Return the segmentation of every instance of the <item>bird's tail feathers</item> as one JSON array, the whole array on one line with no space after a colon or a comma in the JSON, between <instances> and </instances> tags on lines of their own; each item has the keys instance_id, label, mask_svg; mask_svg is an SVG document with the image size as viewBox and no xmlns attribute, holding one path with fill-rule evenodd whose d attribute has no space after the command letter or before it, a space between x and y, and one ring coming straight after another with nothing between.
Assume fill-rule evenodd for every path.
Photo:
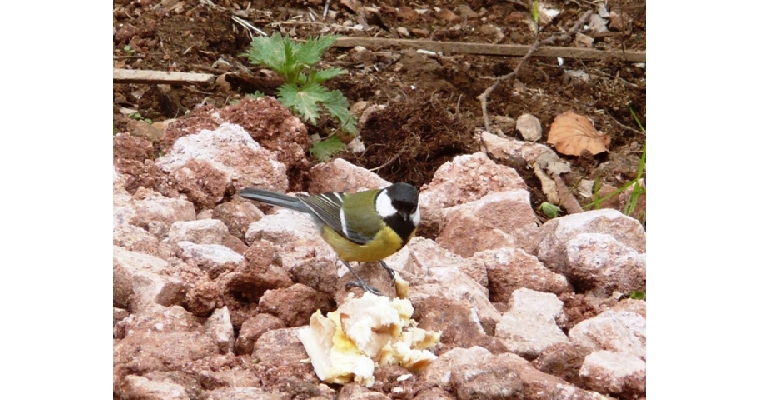
<instances>
[{"instance_id":1,"label":"bird's tail feathers","mask_svg":"<svg viewBox=\"0 0 760 400\"><path fill-rule=\"evenodd\" d=\"M302 212L310 212L310 209L297 198L289 195L251 187L240 189L239 195L242 197L262 202L276 206L287 208Z\"/></svg>"}]
</instances>

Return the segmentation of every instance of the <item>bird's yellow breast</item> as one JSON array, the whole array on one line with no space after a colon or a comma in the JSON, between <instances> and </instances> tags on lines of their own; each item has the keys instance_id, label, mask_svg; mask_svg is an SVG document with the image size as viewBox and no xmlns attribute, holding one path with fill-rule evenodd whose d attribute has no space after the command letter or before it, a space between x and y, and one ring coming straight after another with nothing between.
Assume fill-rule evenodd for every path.
<instances>
[{"instance_id":1,"label":"bird's yellow breast","mask_svg":"<svg viewBox=\"0 0 760 400\"><path fill-rule=\"evenodd\" d=\"M323 226L321 232L323 238L336 252L341 259L350 262L377 262L395 253L403 247L403 241L394 231L386 226L385 229L381 229L372 241L364 245L357 244L346 239L329 227Z\"/></svg>"}]
</instances>

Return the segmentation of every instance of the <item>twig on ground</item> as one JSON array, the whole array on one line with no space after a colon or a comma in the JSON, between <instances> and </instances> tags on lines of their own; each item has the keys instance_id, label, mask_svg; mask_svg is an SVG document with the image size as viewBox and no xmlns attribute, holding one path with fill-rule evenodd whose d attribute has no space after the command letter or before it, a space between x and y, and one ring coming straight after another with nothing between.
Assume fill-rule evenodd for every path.
<instances>
[{"instance_id":1,"label":"twig on ground","mask_svg":"<svg viewBox=\"0 0 760 400\"><path fill-rule=\"evenodd\" d=\"M129 70L117 68L113 68L113 83L137 83L176 84L183 84L187 85L198 84L211 84L217 76L211 74L196 73L186 72L170 72L160 71L138 70Z\"/></svg>"},{"instance_id":2,"label":"twig on ground","mask_svg":"<svg viewBox=\"0 0 760 400\"><path fill-rule=\"evenodd\" d=\"M605 113L618 125L624 129L627 130L631 131L637 134L641 134L642 133L640 130L632 128L621 123L614 118L610 112L605 109L604 108Z\"/></svg>"},{"instance_id":3,"label":"twig on ground","mask_svg":"<svg viewBox=\"0 0 760 400\"><path fill-rule=\"evenodd\" d=\"M487 109L488 101L488 97L496 88L501 82L512 78L516 76L527 59L533 55L539 47L555 43L558 40L569 40L579 31L587 19L589 18L593 11L589 10L581 16L581 17L568 32L558 36L552 36L543 40L537 39L529 49L527 53L522 57L513 71L505 75L496 78L493 84L477 97L481 104L483 114L485 130L491 133ZM481 143L486 151L486 153L489 153L486 145L481 135L479 135Z\"/></svg>"},{"instance_id":4,"label":"twig on ground","mask_svg":"<svg viewBox=\"0 0 760 400\"><path fill-rule=\"evenodd\" d=\"M530 11L531 8L530 3L531 5L530 0L527 1L527 5L525 1L517 0L506 0L506 2L511 3L524 9Z\"/></svg>"},{"instance_id":5,"label":"twig on ground","mask_svg":"<svg viewBox=\"0 0 760 400\"><path fill-rule=\"evenodd\" d=\"M434 40L344 36L338 38L333 46L341 48L350 48L358 46L373 48L408 47L446 54L454 53L487 55L513 57L523 57L530 50L530 46L513 44L500 44L476 42L443 42ZM547 57L554 58L558 57L578 59L599 60L606 60L615 59L627 62L646 62L646 51L633 51L601 50L592 48L570 47L558 47L541 45L532 55L536 57ZM336 24L331 24L330 26L347 30L351 28ZM435 37L435 29L430 37ZM284 24L280 22L273 22L272 24Z\"/></svg>"},{"instance_id":6,"label":"twig on ground","mask_svg":"<svg viewBox=\"0 0 760 400\"><path fill-rule=\"evenodd\" d=\"M377 167L376 167L369 169L370 172L374 172L383 168L389 165L397 159L398 159L401 153L402 152L400 152L396 154L383 164Z\"/></svg>"},{"instance_id":7,"label":"twig on ground","mask_svg":"<svg viewBox=\"0 0 760 400\"><path fill-rule=\"evenodd\" d=\"M242 26L248 33L252 41L253 39L253 35L251 32L252 30L261 36L265 37L269 36L265 32L259 29L253 25L249 22L239 17L232 15L232 20Z\"/></svg>"},{"instance_id":8,"label":"twig on ground","mask_svg":"<svg viewBox=\"0 0 760 400\"><path fill-rule=\"evenodd\" d=\"M330 1L331 0L326 0L326 1L323 14L323 20L325 20L329 9Z\"/></svg>"}]
</instances>

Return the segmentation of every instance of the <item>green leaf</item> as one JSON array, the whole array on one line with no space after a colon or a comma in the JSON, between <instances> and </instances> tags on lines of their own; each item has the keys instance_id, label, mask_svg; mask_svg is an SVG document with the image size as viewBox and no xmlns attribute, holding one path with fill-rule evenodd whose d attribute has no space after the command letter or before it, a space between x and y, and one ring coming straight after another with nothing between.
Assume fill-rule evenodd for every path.
<instances>
[{"instance_id":1,"label":"green leaf","mask_svg":"<svg viewBox=\"0 0 760 400\"><path fill-rule=\"evenodd\" d=\"M540 11L539 6L539 2L534 0L533 2L532 13L532 17L535 23L537 24L539 21Z\"/></svg>"},{"instance_id":2,"label":"green leaf","mask_svg":"<svg viewBox=\"0 0 760 400\"><path fill-rule=\"evenodd\" d=\"M539 210L543 212L547 217L552 218L556 218L561 210L560 208L548 202L542 202L539 206Z\"/></svg>"},{"instance_id":3,"label":"green leaf","mask_svg":"<svg viewBox=\"0 0 760 400\"><path fill-rule=\"evenodd\" d=\"M301 63L305 64L306 66L310 66L320 61L323 53L336 41L337 37L330 35L325 36L321 36L316 39L309 39L305 42L299 44L294 53L295 58Z\"/></svg>"},{"instance_id":4,"label":"green leaf","mask_svg":"<svg viewBox=\"0 0 760 400\"><path fill-rule=\"evenodd\" d=\"M315 70L310 71L308 79L309 82L320 83L345 73L348 71L340 68L331 67L320 71L313 71Z\"/></svg>"},{"instance_id":5,"label":"green leaf","mask_svg":"<svg viewBox=\"0 0 760 400\"><path fill-rule=\"evenodd\" d=\"M282 37L279 32L275 32L271 37L255 37L252 41L248 53L242 53L248 58L251 63L264 65L278 73L284 76L287 74L288 70L286 55L286 44L289 40Z\"/></svg>"},{"instance_id":6,"label":"green leaf","mask_svg":"<svg viewBox=\"0 0 760 400\"><path fill-rule=\"evenodd\" d=\"M253 98L260 98L265 96L265 94L258 90L255 91L255 92L251 94L247 94L246 97Z\"/></svg>"},{"instance_id":7,"label":"green leaf","mask_svg":"<svg viewBox=\"0 0 760 400\"><path fill-rule=\"evenodd\" d=\"M331 116L338 119L341 125L341 128L346 132L353 134L357 133L357 122L355 116L350 112L348 100L340 91L335 90L333 91L327 92L327 97L323 104L325 108Z\"/></svg>"},{"instance_id":8,"label":"green leaf","mask_svg":"<svg viewBox=\"0 0 760 400\"><path fill-rule=\"evenodd\" d=\"M307 79L307 75L302 72L300 72L298 76L297 83L298 85L302 85L306 84L309 80ZM311 73L310 74L311 76Z\"/></svg>"},{"instance_id":9,"label":"green leaf","mask_svg":"<svg viewBox=\"0 0 760 400\"><path fill-rule=\"evenodd\" d=\"M636 299L645 300L646 298L646 293L641 291L634 291L630 293L629 297L632 299Z\"/></svg>"},{"instance_id":10,"label":"green leaf","mask_svg":"<svg viewBox=\"0 0 760 400\"><path fill-rule=\"evenodd\" d=\"M310 83L305 85L300 90L295 84L286 84L278 88L278 98L282 104L297 113L307 121L312 124L316 125L320 110L319 103L325 102L329 97L327 90L319 84Z\"/></svg>"},{"instance_id":11,"label":"green leaf","mask_svg":"<svg viewBox=\"0 0 760 400\"><path fill-rule=\"evenodd\" d=\"M344 150L344 145L336 135L332 135L326 139L313 144L309 152L322 162L327 161L335 154L340 152Z\"/></svg>"}]
</instances>

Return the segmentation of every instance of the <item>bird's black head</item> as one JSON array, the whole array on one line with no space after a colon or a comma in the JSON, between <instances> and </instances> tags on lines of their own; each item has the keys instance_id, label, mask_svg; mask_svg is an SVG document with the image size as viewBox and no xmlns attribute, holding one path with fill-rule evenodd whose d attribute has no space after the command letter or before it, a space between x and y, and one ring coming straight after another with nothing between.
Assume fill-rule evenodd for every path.
<instances>
[{"instance_id":1,"label":"bird's black head","mask_svg":"<svg viewBox=\"0 0 760 400\"><path fill-rule=\"evenodd\" d=\"M399 182L384 189L391 201L392 206L401 213L405 213L410 216L417 209L419 197L419 192L415 187L407 183Z\"/></svg>"},{"instance_id":2,"label":"bird's black head","mask_svg":"<svg viewBox=\"0 0 760 400\"><path fill-rule=\"evenodd\" d=\"M392 228L402 239L405 243L411 238L412 234L420 222L420 214L418 206L419 194L418 190L412 185L405 183L394 183L394 184L381 190L376 197L375 204L378 214L382 217L386 224Z\"/></svg>"}]
</instances>

